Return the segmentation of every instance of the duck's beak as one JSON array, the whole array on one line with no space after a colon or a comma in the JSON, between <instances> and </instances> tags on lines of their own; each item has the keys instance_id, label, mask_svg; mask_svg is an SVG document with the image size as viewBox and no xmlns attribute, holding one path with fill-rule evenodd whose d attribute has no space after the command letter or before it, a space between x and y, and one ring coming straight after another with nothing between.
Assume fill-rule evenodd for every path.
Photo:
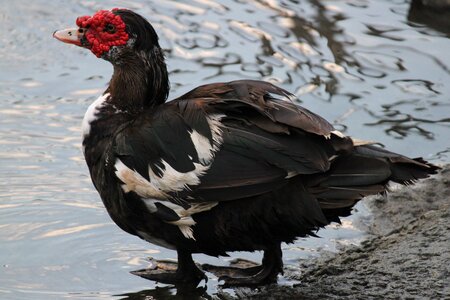
<instances>
[{"instance_id":1,"label":"duck's beak","mask_svg":"<svg viewBox=\"0 0 450 300\"><path fill-rule=\"evenodd\" d=\"M83 47L87 47L87 41L85 37L86 29L82 28L68 28L70 29L59 30L61 31L56 31L53 33L53 37L65 43L72 44Z\"/></svg>"}]
</instances>

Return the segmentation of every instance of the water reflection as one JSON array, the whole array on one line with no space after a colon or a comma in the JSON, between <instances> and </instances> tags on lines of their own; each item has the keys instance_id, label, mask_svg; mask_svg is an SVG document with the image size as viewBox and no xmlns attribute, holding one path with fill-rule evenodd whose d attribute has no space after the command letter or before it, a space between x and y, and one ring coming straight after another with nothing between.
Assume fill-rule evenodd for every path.
<instances>
[{"instance_id":1,"label":"water reflection","mask_svg":"<svg viewBox=\"0 0 450 300\"><path fill-rule=\"evenodd\" d=\"M53 31L73 23L76 16L90 14L99 9L121 6L133 9L150 19L159 33L168 59L173 98L196 86L209 82L245 78L269 80L298 95L302 104L333 122L338 129L358 137L377 140L394 150L412 156L424 156L438 161L449 161L450 104L448 100L450 71L448 18L446 14L418 8L417 1L375 1L287 1L198 0L194 1L106 1L63 0L51 2L18 0L4 3L0 12L0 179L0 297L35 299L68 297L77 298L108 298L143 299L175 297L182 292L169 287L159 287L127 272L146 266L145 257L175 258L175 253L153 246L123 233L112 224L91 184L80 150L80 123L85 110L104 88L112 72L111 67L83 50L57 43L50 37ZM370 215L362 204L359 213L341 226L333 226L319 233L323 239L300 239L296 244L283 246L286 264L297 264L299 259L306 259L319 255L321 251L336 251L341 244L356 243L365 237L359 225L370 222ZM217 281L210 277L207 294L200 290L188 295L208 298L216 292ZM228 262L198 255L196 261L219 264ZM234 256L258 261L254 254L238 253Z\"/></svg>"},{"instance_id":2,"label":"water reflection","mask_svg":"<svg viewBox=\"0 0 450 300\"><path fill-rule=\"evenodd\" d=\"M155 299L180 300L213 299L211 295L206 292L206 287L190 288L185 288L163 287L158 287L153 289L138 291L140 292L128 293L119 295L115 295L118 299L125 300L134 300Z\"/></svg>"}]
</instances>

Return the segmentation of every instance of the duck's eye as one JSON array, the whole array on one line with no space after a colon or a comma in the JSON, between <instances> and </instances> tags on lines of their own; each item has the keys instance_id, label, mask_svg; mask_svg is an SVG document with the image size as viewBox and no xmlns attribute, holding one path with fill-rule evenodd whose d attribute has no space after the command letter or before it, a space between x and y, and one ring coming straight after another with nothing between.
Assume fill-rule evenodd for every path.
<instances>
[{"instance_id":1,"label":"duck's eye","mask_svg":"<svg viewBox=\"0 0 450 300\"><path fill-rule=\"evenodd\" d=\"M105 25L104 31L105 31L109 33L115 33L116 31L116 29L114 25L109 23Z\"/></svg>"}]
</instances>

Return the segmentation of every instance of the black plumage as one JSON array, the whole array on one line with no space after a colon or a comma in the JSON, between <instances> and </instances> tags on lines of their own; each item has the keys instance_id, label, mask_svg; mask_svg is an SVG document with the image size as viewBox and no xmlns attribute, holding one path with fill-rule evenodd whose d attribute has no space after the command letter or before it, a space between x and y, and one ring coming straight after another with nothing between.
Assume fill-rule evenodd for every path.
<instances>
[{"instance_id":1,"label":"black plumage","mask_svg":"<svg viewBox=\"0 0 450 300\"><path fill-rule=\"evenodd\" d=\"M364 196L385 192L389 181L407 184L434 173L437 168L421 159L411 159L368 143L357 142L334 130L333 126L321 117L289 101L294 97L286 91L267 82L247 80L210 84L199 87L172 101L165 103L169 90L166 66L156 33L149 23L139 15L127 10L115 10L101 14L113 20L117 15L125 25L129 39L126 44L106 48L102 56L114 65L114 73L109 86L104 95L89 109L85 118L83 148L92 179L111 217L123 230L154 243L177 250L179 259L178 271L174 272L157 270L140 273L146 278L169 283L187 282L196 283L204 276L192 261L191 253L203 253L214 256L225 255L231 251L264 250L263 266L246 270L221 270L222 274L242 276L224 278L228 284L248 285L272 282L282 270L281 242L293 242L296 238L315 234L318 229L349 214L354 204ZM63 41L70 39L61 31L54 36ZM91 36L104 36L91 28L83 28L83 32L93 31ZM85 36L79 45L89 48Z\"/></svg>"}]
</instances>

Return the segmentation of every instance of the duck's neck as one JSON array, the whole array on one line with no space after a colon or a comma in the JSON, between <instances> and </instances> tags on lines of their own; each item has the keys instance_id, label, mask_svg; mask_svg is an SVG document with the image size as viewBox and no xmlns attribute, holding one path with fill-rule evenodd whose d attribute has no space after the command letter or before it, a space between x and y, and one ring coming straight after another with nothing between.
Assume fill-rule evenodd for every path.
<instances>
[{"instance_id":1,"label":"duck's neck","mask_svg":"<svg viewBox=\"0 0 450 300\"><path fill-rule=\"evenodd\" d=\"M162 50L158 47L154 47L151 51L141 51L131 54L119 64L114 65L114 72L107 91L111 94L112 103L117 109L128 113L135 114L147 109L155 107L165 102L169 92L169 83L167 70Z\"/></svg>"}]
</instances>

